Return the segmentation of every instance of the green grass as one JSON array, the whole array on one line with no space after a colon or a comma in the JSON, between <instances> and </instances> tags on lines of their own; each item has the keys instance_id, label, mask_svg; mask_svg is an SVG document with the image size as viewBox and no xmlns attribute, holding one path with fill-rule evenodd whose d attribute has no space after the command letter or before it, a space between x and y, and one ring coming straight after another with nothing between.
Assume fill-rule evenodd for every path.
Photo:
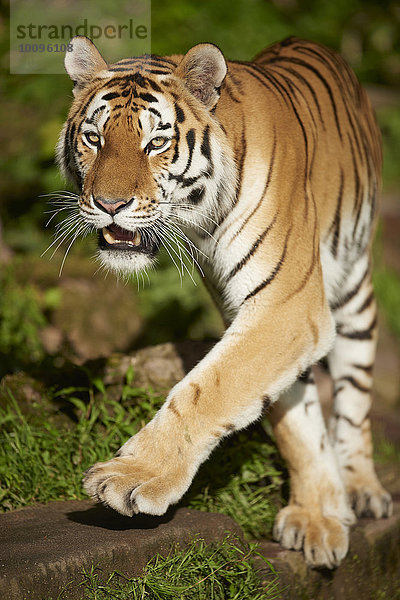
<instances>
[{"instance_id":1,"label":"green grass","mask_svg":"<svg viewBox=\"0 0 400 600\"><path fill-rule=\"evenodd\" d=\"M82 473L94 462L109 459L124 442L150 420L165 399L154 391L134 387L133 372L128 370L120 401L111 400L101 378L93 378L89 386L82 388L72 387L53 392L53 399L70 408L75 419L49 419L40 414L35 417L23 415L10 391L0 410L0 504L3 511L25 506L33 503L64 499L77 499L85 497L81 484ZM282 478L275 447L260 426L226 440L203 466L182 503L198 510L220 512L234 517L249 537L264 537L269 534L277 509L282 503L280 492Z\"/></svg>"},{"instance_id":2,"label":"green grass","mask_svg":"<svg viewBox=\"0 0 400 600\"><path fill-rule=\"evenodd\" d=\"M397 273L393 270L380 265L375 270L373 276L373 283L378 303L383 312L386 323L390 329L400 342L400 279Z\"/></svg>"},{"instance_id":3,"label":"green grass","mask_svg":"<svg viewBox=\"0 0 400 600\"><path fill-rule=\"evenodd\" d=\"M276 515L283 502L281 494L282 474L282 462L275 447L260 425L239 433L221 445L201 468L184 501L191 507L201 511L220 512L233 518L251 538L261 539L269 536Z\"/></svg>"},{"instance_id":4,"label":"green grass","mask_svg":"<svg viewBox=\"0 0 400 600\"><path fill-rule=\"evenodd\" d=\"M104 577L100 569L94 567L90 570L82 573L82 600L143 600L165 600L169 599L200 600L272 600L279 597L278 579L272 567L257 551L256 545L241 544L237 538L227 537L221 543L208 545L201 539L195 539L187 549L173 548L165 558L157 554L147 565L141 577L129 578L117 572L112 573L108 578ZM269 581L262 585L252 560L257 556L264 560L270 572Z\"/></svg>"},{"instance_id":5,"label":"green grass","mask_svg":"<svg viewBox=\"0 0 400 600\"><path fill-rule=\"evenodd\" d=\"M400 463L400 447L385 437L383 430L379 430L375 432L373 437L374 441L374 462L382 464L393 463Z\"/></svg>"},{"instance_id":6,"label":"green grass","mask_svg":"<svg viewBox=\"0 0 400 600\"><path fill-rule=\"evenodd\" d=\"M399 186L399 172L398 165L400 138L400 112L398 107L382 107L377 110L377 116L379 125L382 133L384 157L383 166L383 180L386 187L394 189Z\"/></svg>"}]
</instances>

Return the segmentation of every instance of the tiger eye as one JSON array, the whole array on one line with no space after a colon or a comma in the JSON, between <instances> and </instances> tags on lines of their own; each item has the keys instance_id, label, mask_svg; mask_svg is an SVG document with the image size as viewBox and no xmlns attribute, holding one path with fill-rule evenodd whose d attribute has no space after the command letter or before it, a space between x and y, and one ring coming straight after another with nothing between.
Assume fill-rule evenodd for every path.
<instances>
[{"instance_id":1,"label":"tiger eye","mask_svg":"<svg viewBox=\"0 0 400 600\"><path fill-rule=\"evenodd\" d=\"M160 148L165 144L166 140L166 139L160 136L161 137L157 137L151 140L151 143L152 147L156 148Z\"/></svg>"},{"instance_id":2,"label":"tiger eye","mask_svg":"<svg viewBox=\"0 0 400 600\"><path fill-rule=\"evenodd\" d=\"M100 142L100 137L97 133L93 132L87 132L84 134L88 142L93 145L98 145Z\"/></svg>"}]
</instances>

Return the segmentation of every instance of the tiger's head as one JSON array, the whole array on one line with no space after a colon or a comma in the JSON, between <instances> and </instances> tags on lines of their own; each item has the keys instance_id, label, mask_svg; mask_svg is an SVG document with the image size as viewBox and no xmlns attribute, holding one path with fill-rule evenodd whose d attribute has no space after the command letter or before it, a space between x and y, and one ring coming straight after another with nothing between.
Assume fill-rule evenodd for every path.
<instances>
[{"instance_id":1,"label":"tiger's head","mask_svg":"<svg viewBox=\"0 0 400 600\"><path fill-rule=\"evenodd\" d=\"M72 39L65 57L65 67L74 84L74 98L68 119L62 130L57 149L58 163L65 175L74 181L79 190L79 218L99 232L99 257L102 264L118 272L136 272L151 265L162 243L171 253L173 242L183 244L189 230L205 231L230 208L235 187L236 169L226 134L215 115L220 89L227 72L226 62L220 50L211 44L198 44L184 56L160 57L151 55L123 60L108 66L90 39L79 36Z\"/></svg>"}]
</instances>

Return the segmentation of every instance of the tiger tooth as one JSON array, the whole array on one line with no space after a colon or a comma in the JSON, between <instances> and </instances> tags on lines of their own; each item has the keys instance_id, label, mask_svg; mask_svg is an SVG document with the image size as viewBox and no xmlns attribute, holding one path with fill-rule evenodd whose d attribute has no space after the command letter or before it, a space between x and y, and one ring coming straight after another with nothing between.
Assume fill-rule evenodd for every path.
<instances>
[{"instance_id":1,"label":"tiger tooth","mask_svg":"<svg viewBox=\"0 0 400 600\"><path fill-rule=\"evenodd\" d=\"M135 236L134 236L132 241L135 246L139 246L141 243L141 236L139 232L140 231L136 231Z\"/></svg>"},{"instance_id":2,"label":"tiger tooth","mask_svg":"<svg viewBox=\"0 0 400 600\"><path fill-rule=\"evenodd\" d=\"M112 244L118 243L117 242L117 241L108 230L107 228L103 228L102 230L103 236L107 243Z\"/></svg>"},{"instance_id":3,"label":"tiger tooth","mask_svg":"<svg viewBox=\"0 0 400 600\"><path fill-rule=\"evenodd\" d=\"M106 242L111 245L120 243L121 244L126 244L132 246L139 246L141 243L141 236L138 230L130 240L122 239L122 240L115 238L113 234L106 228L102 229L103 236Z\"/></svg>"}]
</instances>

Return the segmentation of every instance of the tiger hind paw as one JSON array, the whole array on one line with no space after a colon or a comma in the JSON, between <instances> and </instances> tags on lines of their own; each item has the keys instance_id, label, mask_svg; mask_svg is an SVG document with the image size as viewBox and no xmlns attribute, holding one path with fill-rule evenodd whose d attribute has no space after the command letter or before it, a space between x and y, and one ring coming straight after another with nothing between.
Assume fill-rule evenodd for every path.
<instances>
[{"instance_id":1,"label":"tiger hind paw","mask_svg":"<svg viewBox=\"0 0 400 600\"><path fill-rule=\"evenodd\" d=\"M349 527L337 518L332 516L324 516L320 514L313 514L312 510L291 505L281 510L277 516L273 531L274 538L281 543L284 548L303 551L306 562L311 566L317 568L325 567L331 569L336 568L347 554L349 543Z\"/></svg>"}]
</instances>

